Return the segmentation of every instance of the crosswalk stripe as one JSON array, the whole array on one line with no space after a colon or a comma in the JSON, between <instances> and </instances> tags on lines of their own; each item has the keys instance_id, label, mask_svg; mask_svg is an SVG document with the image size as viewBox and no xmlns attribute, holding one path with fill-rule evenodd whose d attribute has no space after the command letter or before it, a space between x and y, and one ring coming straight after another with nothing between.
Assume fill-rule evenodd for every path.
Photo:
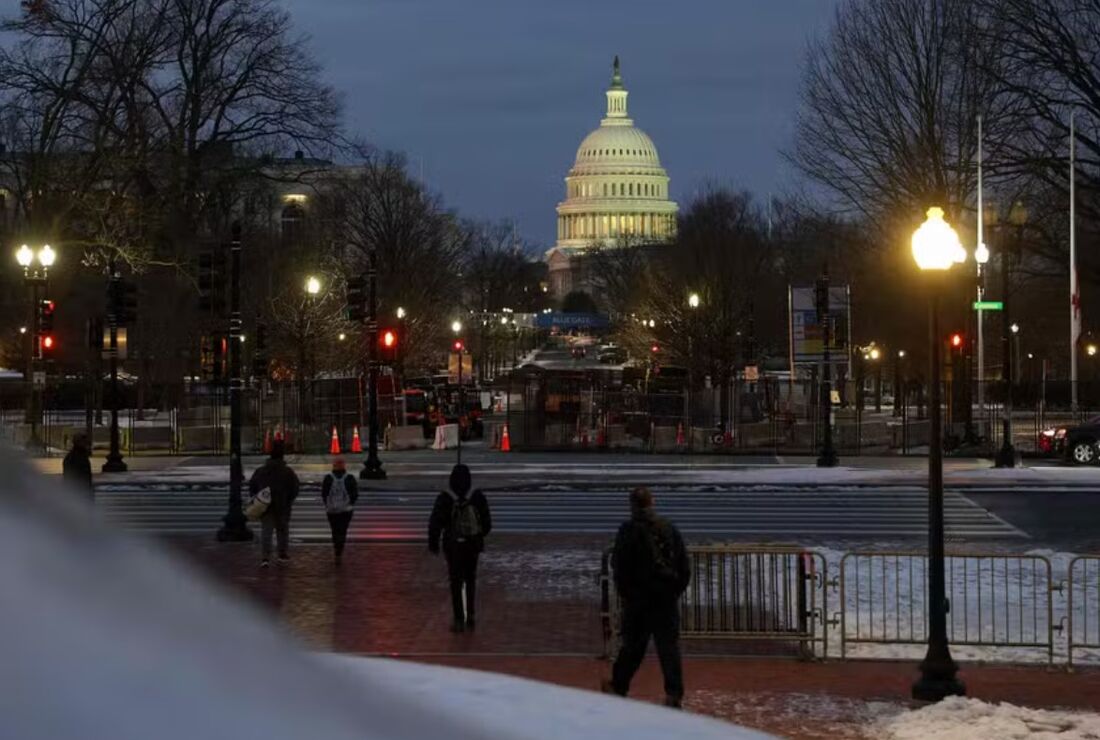
<instances>
[{"instance_id":1,"label":"crosswalk stripe","mask_svg":"<svg viewBox=\"0 0 1100 740\"><path fill-rule=\"evenodd\" d=\"M827 491L738 490L728 491L658 491L659 510L690 536L906 536L926 535L927 491L916 488L878 491L831 489ZM506 533L546 533L613 534L627 513L622 491L521 492L491 491L494 531ZM114 490L97 492L97 503L107 520L125 528L158 535L207 534L217 526L225 512L227 489L209 486L204 490ZM351 540L424 540L435 491L366 491L348 533ZM948 492L945 499L946 529L951 537L1027 537L1024 533L957 492ZM328 541L328 525L319 497L307 487L296 504L290 536L301 541Z\"/></svg>"}]
</instances>

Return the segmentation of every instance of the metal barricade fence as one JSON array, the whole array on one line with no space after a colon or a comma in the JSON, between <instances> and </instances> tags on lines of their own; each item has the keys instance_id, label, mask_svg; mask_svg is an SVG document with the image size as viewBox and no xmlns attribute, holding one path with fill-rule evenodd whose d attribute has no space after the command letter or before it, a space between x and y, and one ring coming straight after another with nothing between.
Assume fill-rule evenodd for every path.
<instances>
[{"instance_id":1,"label":"metal barricade fence","mask_svg":"<svg viewBox=\"0 0 1100 740\"><path fill-rule=\"evenodd\" d=\"M948 636L951 645L1033 649L1045 650L1048 664L1053 664L1054 632L1062 629L1053 620L1053 592L1062 588L1053 584L1050 561L1043 556L960 553L946 556L945 577L949 603ZM847 657L849 644L923 644L927 642L927 556L923 553L882 552L850 552L841 558L839 578L841 658Z\"/></svg>"},{"instance_id":2,"label":"metal barricade fence","mask_svg":"<svg viewBox=\"0 0 1100 740\"><path fill-rule=\"evenodd\" d=\"M1075 650L1090 649L1100 649L1100 555L1087 555L1073 558L1068 565L1067 634L1068 638L1067 655L1068 666L1072 669Z\"/></svg>"},{"instance_id":3,"label":"metal barricade fence","mask_svg":"<svg viewBox=\"0 0 1100 740\"><path fill-rule=\"evenodd\" d=\"M827 657L826 562L820 553L796 548L755 548L713 545L688 547L692 575L690 584L680 599L681 636L686 639L719 639L794 642L802 658ZM601 566L601 621L606 655L611 656L617 651L620 626L620 602L615 590L611 553L610 549L604 553Z\"/></svg>"}]
</instances>

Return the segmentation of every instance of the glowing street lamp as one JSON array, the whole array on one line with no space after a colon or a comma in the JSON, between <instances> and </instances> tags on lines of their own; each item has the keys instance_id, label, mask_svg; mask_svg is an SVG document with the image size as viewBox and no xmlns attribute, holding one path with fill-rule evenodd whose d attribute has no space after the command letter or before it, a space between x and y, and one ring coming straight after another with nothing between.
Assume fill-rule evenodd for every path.
<instances>
[{"instance_id":1,"label":"glowing street lamp","mask_svg":"<svg viewBox=\"0 0 1100 740\"><path fill-rule=\"evenodd\" d=\"M463 325L460 320L454 320L451 325L452 332L457 335L461 333Z\"/></svg>"},{"instance_id":2,"label":"glowing street lamp","mask_svg":"<svg viewBox=\"0 0 1100 740\"><path fill-rule=\"evenodd\" d=\"M688 300L688 305L692 308L698 308L700 304L700 298L698 294L693 292L689 295Z\"/></svg>"},{"instance_id":3,"label":"glowing street lamp","mask_svg":"<svg viewBox=\"0 0 1100 740\"><path fill-rule=\"evenodd\" d=\"M305 283L305 290L310 296L314 296L318 295L321 289L321 282L316 276L309 276Z\"/></svg>"},{"instance_id":4,"label":"glowing street lamp","mask_svg":"<svg viewBox=\"0 0 1100 740\"><path fill-rule=\"evenodd\" d=\"M46 268L52 267L56 259L56 253L49 244L45 244L38 253L38 261Z\"/></svg>"},{"instance_id":5,"label":"glowing street lamp","mask_svg":"<svg viewBox=\"0 0 1100 740\"><path fill-rule=\"evenodd\" d=\"M30 267L34 259L34 253L28 245L23 244L16 253L16 258L19 265L26 269Z\"/></svg>"},{"instance_id":6,"label":"glowing street lamp","mask_svg":"<svg viewBox=\"0 0 1100 740\"><path fill-rule=\"evenodd\" d=\"M1096 344L1089 344L1086 348L1086 354L1091 357L1097 356L1098 348Z\"/></svg>"},{"instance_id":7,"label":"glowing street lamp","mask_svg":"<svg viewBox=\"0 0 1100 740\"><path fill-rule=\"evenodd\" d=\"M940 369L941 342L938 317L938 294L943 274L955 264L965 261L966 253L955 230L945 222L942 208L932 207L927 210L927 219L913 234L911 245L914 259L920 269L930 275L929 311L930 377L930 420L928 478L929 505L928 624L928 646L925 658L920 665L921 676L911 689L915 700L938 701L950 695L965 695L965 687L957 677L958 666L951 657L948 641L946 622L948 606L945 592L944 515L943 486Z\"/></svg>"},{"instance_id":8,"label":"glowing street lamp","mask_svg":"<svg viewBox=\"0 0 1100 740\"><path fill-rule=\"evenodd\" d=\"M402 307L398 307L396 310L396 317L400 320L404 319L406 315L406 310Z\"/></svg>"}]
</instances>

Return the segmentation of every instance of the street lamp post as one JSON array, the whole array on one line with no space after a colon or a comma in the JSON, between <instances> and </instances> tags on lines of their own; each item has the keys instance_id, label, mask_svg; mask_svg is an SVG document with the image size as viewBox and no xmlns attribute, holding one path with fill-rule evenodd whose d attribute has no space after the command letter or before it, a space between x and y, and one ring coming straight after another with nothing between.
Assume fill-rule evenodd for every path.
<instances>
[{"instance_id":1,"label":"street lamp post","mask_svg":"<svg viewBox=\"0 0 1100 740\"><path fill-rule=\"evenodd\" d=\"M29 289L31 296L31 332L26 373L31 383L27 415L31 426L31 433L26 445L30 449L37 449L43 446L38 434L38 427L41 415L41 388L36 375L42 355L41 341L41 328L38 321L40 301L48 295L48 271L56 259L56 252L47 243L36 252L24 243L16 253L16 260L23 269L25 286ZM42 288L42 299L38 292ZM37 260L38 266L33 266Z\"/></svg>"},{"instance_id":2,"label":"street lamp post","mask_svg":"<svg viewBox=\"0 0 1100 740\"><path fill-rule=\"evenodd\" d=\"M379 432L378 407L378 392L377 388L379 372L378 362L377 277L377 256L375 248L370 248L368 255L367 288L367 334L368 408L368 454L359 477L365 480L384 480L387 476L378 454Z\"/></svg>"},{"instance_id":3,"label":"street lamp post","mask_svg":"<svg viewBox=\"0 0 1100 740\"><path fill-rule=\"evenodd\" d=\"M1005 395L1002 418L1002 444L996 456L995 466L999 468L1012 468L1016 466L1016 451L1013 444L1012 418L1014 402L1014 381L1013 364L1011 356L1011 328L1009 290L1010 257L1002 236L1001 243L1002 293L1003 308L1002 315L1002 372L1005 382ZM1016 201L1009 212L1009 222L1017 228L1017 248L1022 237L1022 230L1027 220L1027 212L1021 201Z\"/></svg>"},{"instance_id":4,"label":"street lamp post","mask_svg":"<svg viewBox=\"0 0 1100 740\"><path fill-rule=\"evenodd\" d=\"M218 541L249 541L253 539L253 532L247 525L242 502L243 475L241 442L243 381L242 376L242 344L244 340L241 313L241 226L234 223L230 248L231 262L229 339L229 352L230 374L229 389L230 411L230 484L227 511L217 535Z\"/></svg>"},{"instance_id":5,"label":"street lamp post","mask_svg":"<svg viewBox=\"0 0 1100 740\"><path fill-rule=\"evenodd\" d=\"M118 368L118 330L120 319L119 312L121 307L116 297L119 293L121 276L117 268L116 261L112 258L108 265L109 277L108 299L109 353L111 401L110 448L105 462L102 467L102 472L124 472L128 469L123 459L120 448Z\"/></svg>"},{"instance_id":6,"label":"street lamp post","mask_svg":"<svg viewBox=\"0 0 1100 740\"><path fill-rule=\"evenodd\" d=\"M698 325L697 316L701 300L698 293L693 292L687 297L691 315L691 324L688 330L688 369L687 408L687 424L688 444L689 450L693 448L694 435L693 430L693 400L694 378L694 336Z\"/></svg>"},{"instance_id":7,"label":"street lamp post","mask_svg":"<svg viewBox=\"0 0 1100 740\"><path fill-rule=\"evenodd\" d=\"M905 402L901 369L901 364L906 355L905 350L898 350L894 355L894 369L893 392L894 399L893 410L893 416L897 417L901 415L901 405Z\"/></svg>"},{"instance_id":8,"label":"street lamp post","mask_svg":"<svg viewBox=\"0 0 1100 740\"><path fill-rule=\"evenodd\" d=\"M927 219L912 237L912 253L919 268L929 275L929 335L931 366L930 371L930 429L928 475L929 509L928 614L928 644L926 656L920 665L921 676L912 687L912 698L925 701L938 701L947 696L965 694L965 687L957 677L958 666L951 657L948 641L946 623L948 608L945 580L944 510L943 491L940 369L941 357L941 339L939 335L938 296L942 276L954 263L965 261L966 254L955 231L944 221L942 208L934 207L928 210Z\"/></svg>"}]
</instances>

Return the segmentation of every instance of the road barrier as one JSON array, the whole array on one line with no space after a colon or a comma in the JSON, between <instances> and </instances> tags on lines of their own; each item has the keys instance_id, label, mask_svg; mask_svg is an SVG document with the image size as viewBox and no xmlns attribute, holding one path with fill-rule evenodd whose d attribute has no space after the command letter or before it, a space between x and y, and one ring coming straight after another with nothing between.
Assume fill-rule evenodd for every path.
<instances>
[{"instance_id":1,"label":"road barrier","mask_svg":"<svg viewBox=\"0 0 1100 740\"><path fill-rule=\"evenodd\" d=\"M1075 650L1090 649L1100 649L1100 556L1094 555L1078 556L1070 561L1068 568L1067 633L1068 640L1067 655L1068 666L1072 669Z\"/></svg>"},{"instance_id":2,"label":"road barrier","mask_svg":"<svg viewBox=\"0 0 1100 740\"><path fill-rule=\"evenodd\" d=\"M681 637L685 639L705 639L771 641L795 644L801 658L827 657L827 625L825 603L827 581L825 560L819 553L797 548L760 548L715 545L688 547L692 573L691 582L680 600ZM601 566L601 621L606 655L611 656L617 651L620 625L620 600L614 588L613 565L610 549L603 554Z\"/></svg>"},{"instance_id":3,"label":"road barrier","mask_svg":"<svg viewBox=\"0 0 1100 740\"><path fill-rule=\"evenodd\" d=\"M1052 583L1050 560L1042 556L969 553L948 554L945 563L945 576L949 606L948 637L951 645L1045 650L1048 664L1054 664L1054 633L1062 628L1053 619L1053 593L1062 589ZM927 556L923 553L889 552L857 552L844 555L839 567L841 657L847 657L850 644L923 644L927 642Z\"/></svg>"}]
</instances>

